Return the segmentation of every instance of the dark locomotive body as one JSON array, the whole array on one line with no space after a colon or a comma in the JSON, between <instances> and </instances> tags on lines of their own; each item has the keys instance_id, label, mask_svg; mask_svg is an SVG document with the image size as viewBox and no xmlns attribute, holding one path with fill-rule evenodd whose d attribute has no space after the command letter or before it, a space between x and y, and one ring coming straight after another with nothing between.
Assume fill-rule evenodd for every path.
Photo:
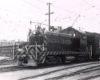
<instances>
[{"instance_id":1,"label":"dark locomotive body","mask_svg":"<svg viewBox=\"0 0 100 80\"><path fill-rule=\"evenodd\" d=\"M83 60L89 60L93 59L98 60L100 55L100 43L99 45L100 39L100 35L98 34L96 34L81 32L70 27L65 30L63 30L57 33L55 32L44 32L41 30L37 30L37 32L36 33L29 36L29 44L25 46L26 50L26 53L29 59L27 64L31 61L32 62L34 61L37 65L40 64L45 64L58 63L62 63L60 62L65 63L67 61L73 61L77 62ZM18 59L20 57L18 56L17 56ZM16 56L15 58L16 60ZM22 57L22 54L21 55Z\"/></svg>"},{"instance_id":2,"label":"dark locomotive body","mask_svg":"<svg viewBox=\"0 0 100 80\"><path fill-rule=\"evenodd\" d=\"M44 37L43 36L45 35L47 38L47 51L79 51L77 52L82 51L86 51L86 48L87 44L86 39L83 38L83 39L75 37L71 36L73 35L61 33L48 32L44 34L42 35L43 34L35 35L30 37L30 42L29 40L30 44L31 45L35 45L35 42L37 42L37 44L42 45L43 43Z\"/></svg>"},{"instance_id":3,"label":"dark locomotive body","mask_svg":"<svg viewBox=\"0 0 100 80\"><path fill-rule=\"evenodd\" d=\"M91 33L87 32L87 44L91 49L91 53L92 59L98 59L100 55L100 34L96 33Z\"/></svg>"},{"instance_id":4,"label":"dark locomotive body","mask_svg":"<svg viewBox=\"0 0 100 80\"><path fill-rule=\"evenodd\" d=\"M71 34L73 38L72 41L73 42L72 45L74 51L84 51L82 52L86 51L87 45L87 38L86 33L75 29L71 27L68 27L68 28L61 31L60 33L69 34Z\"/></svg>"},{"instance_id":5,"label":"dark locomotive body","mask_svg":"<svg viewBox=\"0 0 100 80\"><path fill-rule=\"evenodd\" d=\"M50 62L49 63L53 61L51 60L56 60L64 62L67 60L68 61L74 61L72 60L76 61L80 59L77 59L81 57L86 58L88 57L89 59L89 54L90 54L87 50L87 41L86 34L81 34L81 36L74 35L73 37L73 34L59 33L51 32L47 32L43 33L39 32L35 34L31 36L30 36L29 40L30 44L28 45L36 45L38 48L35 50L39 49L37 50L42 52L37 52L36 50L38 57L37 56L38 60L41 59L42 56L46 57L44 59L48 60L48 58ZM44 62L46 61L44 60L43 60ZM38 54L40 53L41 55ZM52 59L51 57L52 55Z\"/></svg>"},{"instance_id":6,"label":"dark locomotive body","mask_svg":"<svg viewBox=\"0 0 100 80\"><path fill-rule=\"evenodd\" d=\"M45 34L47 37L47 51L71 51L72 50L71 46L72 48L72 37L68 35L56 33L50 32L49 32Z\"/></svg>"}]
</instances>

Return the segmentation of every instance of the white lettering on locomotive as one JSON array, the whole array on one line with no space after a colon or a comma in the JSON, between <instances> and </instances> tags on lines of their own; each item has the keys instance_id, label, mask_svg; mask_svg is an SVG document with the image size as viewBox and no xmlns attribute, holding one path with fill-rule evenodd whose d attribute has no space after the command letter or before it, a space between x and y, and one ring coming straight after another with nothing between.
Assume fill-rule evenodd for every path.
<instances>
[{"instance_id":1,"label":"white lettering on locomotive","mask_svg":"<svg viewBox=\"0 0 100 80\"><path fill-rule=\"evenodd\" d=\"M64 39L60 40L56 39L51 39L49 38L47 39L48 43L54 43L67 44L71 44L71 40L62 40Z\"/></svg>"}]
</instances>

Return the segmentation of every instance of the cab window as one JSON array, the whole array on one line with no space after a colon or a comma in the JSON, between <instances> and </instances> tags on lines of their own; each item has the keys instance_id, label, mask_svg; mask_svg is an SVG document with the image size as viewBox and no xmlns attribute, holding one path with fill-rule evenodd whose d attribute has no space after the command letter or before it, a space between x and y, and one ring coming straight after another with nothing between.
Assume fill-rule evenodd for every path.
<instances>
[{"instance_id":1,"label":"cab window","mask_svg":"<svg viewBox=\"0 0 100 80\"><path fill-rule=\"evenodd\" d=\"M35 45L37 42L37 45L42 45L43 43L43 36L39 35L35 35L35 36L30 37L30 45Z\"/></svg>"}]
</instances>

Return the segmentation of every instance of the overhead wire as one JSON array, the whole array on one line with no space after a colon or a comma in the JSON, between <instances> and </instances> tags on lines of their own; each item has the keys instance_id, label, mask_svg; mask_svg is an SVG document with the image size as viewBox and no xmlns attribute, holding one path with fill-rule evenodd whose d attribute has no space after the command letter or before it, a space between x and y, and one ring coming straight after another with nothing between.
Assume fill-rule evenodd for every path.
<instances>
[{"instance_id":1,"label":"overhead wire","mask_svg":"<svg viewBox=\"0 0 100 80\"><path fill-rule=\"evenodd\" d=\"M78 13L68 10L65 9L54 5L51 6L53 6L60 9L71 13L78 14ZM46 3L40 0L36 0L39 1L43 3Z\"/></svg>"},{"instance_id":2,"label":"overhead wire","mask_svg":"<svg viewBox=\"0 0 100 80\"><path fill-rule=\"evenodd\" d=\"M37 6L34 6L40 10L41 10L41 11L46 12L40 8L37 7ZM16 14L15 12L9 11L8 11L13 13ZM34 5L29 3L30 5ZM67 11L67 10L63 9L64 10ZM25 0L23 0L24 2ZM20 14L18 14L19 16ZM23 16L22 14L21 16ZM40 0L37 1L40 1ZM62 9L62 8L61 9ZM72 12L73 13L73 12Z\"/></svg>"},{"instance_id":3,"label":"overhead wire","mask_svg":"<svg viewBox=\"0 0 100 80\"><path fill-rule=\"evenodd\" d=\"M79 15L80 14L80 16L86 16L84 15L83 15L79 13L74 13ZM89 19L91 18L87 17L85 17ZM64 9L63 8L63 10L64 10ZM65 9L65 11L66 11L66 10Z\"/></svg>"},{"instance_id":4,"label":"overhead wire","mask_svg":"<svg viewBox=\"0 0 100 80\"><path fill-rule=\"evenodd\" d=\"M39 0L38 0L37 1L44 3L46 2Z\"/></svg>"},{"instance_id":5,"label":"overhead wire","mask_svg":"<svg viewBox=\"0 0 100 80\"><path fill-rule=\"evenodd\" d=\"M46 11L30 3L25 0L22 0L25 2L31 5L44 12L46 12Z\"/></svg>"},{"instance_id":6,"label":"overhead wire","mask_svg":"<svg viewBox=\"0 0 100 80\"><path fill-rule=\"evenodd\" d=\"M1 9L8 12L19 15L20 16L27 17L25 18L31 19L32 19L32 18L18 13L11 11L8 10L3 8L0 8ZM33 5L33 4L26 2L28 1L23 0L23 1L28 3L30 5L35 7L44 12L45 11L41 9L38 7ZM41 14L40 11L39 14ZM32 9L32 11L33 11L33 10Z\"/></svg>"},{"instance_id":7,"label":"overhead wire","mask_svg":"<svg viewBox=\"0 0 100 80\"><path fill-rule=\"evenodd\" d=\"M38 0L38 1L43 3L46 4L45 2ZM54 20L58 22L57 18ZM59 17L59 22L61 20ZM63 18L61 19L65 19L67 18ZM53 7L55 7L54 4ZM57 5L56 8L58 8ZM69 11L70 12L72 13L73 12ZM66 11L68 11L67 9ZM64 10L65 12L65 9Z\"/></svg>"},{"instance_id":8,"label":"overhead wire","mask_svg":"<svg viewBox=\"0 0 100 80\"><path fill-rule=\"evenodd\" d=\"M40 0L36 0L45 4L46 4L46 3ZM67 10L64 9L64 11L68 11L75 14L74 12ZM57 6L53 5L51 6L58 8ZM57 18L59 16L55 17ZM55 19L55 20L56 20L56 19Z\"/></svg>"},{"instance_id":9,"label":"overhead wire","mask_svg":"<svg viewBox=\"0 0 100 80\"><path fill-rule=\"evenodd\" d=\"M24 15L11 11L8 10L3 8L0 8L1 9L10 13L11 13L21 16L25 17L29 19L31 18L30 16L30 18Z\"/></svg>"},{"instance_id":10,"label":"overhead wire","mask_svg":"<svg viewBox=\"0 0 100 80\"><path fill-rule=\"evenodd\" d=\"M96 8L96 6L90 4L84 0L82 1L87 4L93 8L100 10L99 8Z\"/></svg>"},{"instance_id":11,"label":"overhead wire","mask_svg":"<svg viewBox=\"0 0 100 80\"><path fill-rule=\"evenodd\" d=\"M74 13L74 15L77 14L79 15L80 14L81 18L83 16L84 17L88 19L93 20L92 18L86 17L85 17L86 16L79 13L78 13L71 11L67 10L57 6L53 5L52 6L65 11L72 13ZM39 0L38 0L37 1L44 3L46 2ZM63 19L62 18L62 20L63 20Z\"/></svg>"},{"instance_id":12,"label":"overhead wire","mask_svg":"<svg viewBox=\"0 0 100 80\"><path fill-rule=\"evenodd\" d=\"M88 5L94 9L95 9L99 10L100 13L100 10L100 9L93 5L92 5L84 0L82 0L84 3ZM93 10L92 12L93 14L98 15L98 12L97 14L93 13ZM95 16L94 16L92 20L94 20Z\"/></svg>"},{"instance_id":13,"label":"overhead wire","mask_svg":"<svg viewBox=\"0 0 100 80\"><path fill-rule=\"evenodd\" d=\"M8 12L19 15L20 16L27 17L25 18L32 19L31 17L25 16L12 11L6 10L8 9L0 8L1 9ZM12 26L10 25L8 24L8 26ZM7 23L6 20L5 22ZM7 15L8 15L8 14L7 13Z\"/></svg>"},{"instance_id":14,"label":"overhead wire","mask_svg":"<svg viewBox=\"0 0 100 80\"><path fill-rule=\"evenodd\" d=\"M47 11L44 10L30 3L25 0L22 0L25 2L32 6L33 6L46 13ZM54 15L52 15L55 17L58 17ZM45 20L44 19L44 21L45 21Z\"/></svg>"}]
</instances>

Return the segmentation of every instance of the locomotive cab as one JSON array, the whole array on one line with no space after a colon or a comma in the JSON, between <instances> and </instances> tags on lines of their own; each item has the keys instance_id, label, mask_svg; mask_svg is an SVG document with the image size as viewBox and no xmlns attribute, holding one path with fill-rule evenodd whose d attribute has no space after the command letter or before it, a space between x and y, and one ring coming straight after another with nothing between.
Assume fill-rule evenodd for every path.
<instances>
[{"instance_id":1,"label":"locomotive cab","mask_svg":"<svg viewBox=\"0 0 100 80\"><path fill-rule=\"evenodd\" d=\"M87 41L86 36L85 32L84 34L82 33L81 33L80 34L76 34L75 38L73 39L73 43L74 51L86 51L87 43L86 39Z\"/></svg>"},{"instance_id":2,"label":"locomotive cab","mask_svg":"<svg viewBox=\"0 0 100 80\"><path fill-rule=\"evenodd\" d=\"M36 45L34 44L41 45L43 44L43 36L41 34L37 33L35 34L30 36L29 39L29 44L32 45Z\"/></svg>"}]
</instances>

